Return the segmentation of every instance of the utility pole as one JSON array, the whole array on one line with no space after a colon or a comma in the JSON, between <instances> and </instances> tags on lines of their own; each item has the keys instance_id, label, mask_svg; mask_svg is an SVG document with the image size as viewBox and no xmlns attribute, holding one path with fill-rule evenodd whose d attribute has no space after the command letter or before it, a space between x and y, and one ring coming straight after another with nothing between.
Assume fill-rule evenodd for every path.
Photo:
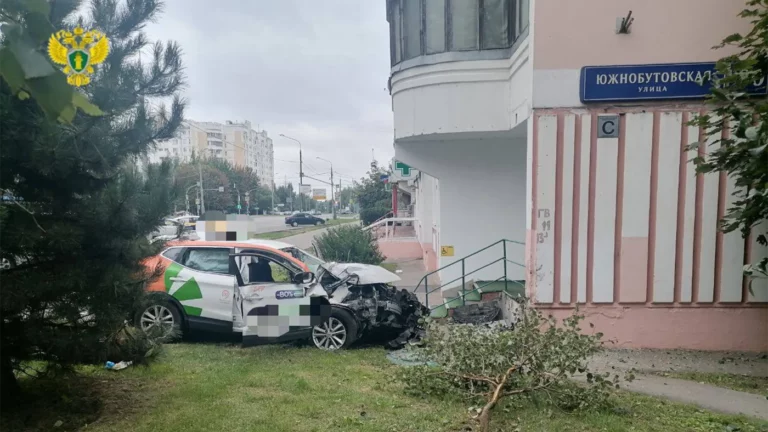
<instances>
[{"instance_id":1,"label":"utility pole","mask_svg":"<svg viewBox=\"0 0 768 432\"><path fill-rule=\"evenodd\" d=\"M240 214L241 208L241 199L238 188L237 187L235 183L233 183L234 188L236 189L237 197L238 200L237 203L238 214Z\"/></svg>"},{"instance_id":2,"label":"utility pole","mask_svg":"<svg viewBox=\"0 0 768 432\"><path fill-rule=\"evenodd\" d=\"M270 213L272 213L273 212L275 207L274 201L274 197L275 185L274 178L273 176L272 184L272 188L271 193L272 191L271 198L272 198L271 203Z\"/></svg>"},{"instance_id":3,"label":"utility pole","mask_svg":"<svg viewBox=\"0 0 768 432\"><path fill-rule=\"evenodd\" d=\"M202 174L202 169L201 164L198 160L199 174L199 178L200 200L200 216L203 216L205 212L204 195L203 179Z\"/></svg>"},{"instance_id":4,"label":"utility pole","mask_svg":"<svg viewBox=\"0 0 768 432\"><path fill-rule=\"evenodd\" d=\"M339 202L339 208L341 208L341 202L342 184L342 180L340 177L339 182L338 192Z\"/></svg>"},{"instance_id":5,"label":"utility pole","mask_svg":"<svg viewBox=\"0 0 768 432\"><path fill-rule=\"evenodd\" d=\"M325 161L329 163L330 165L330 174L331 203L333 219L337 219L336 212L336 208L334 198L334 193L333 170L333 166L331 161L327 159L321 157L317 157L317 159Z\"/></svg>"}]
</instances>

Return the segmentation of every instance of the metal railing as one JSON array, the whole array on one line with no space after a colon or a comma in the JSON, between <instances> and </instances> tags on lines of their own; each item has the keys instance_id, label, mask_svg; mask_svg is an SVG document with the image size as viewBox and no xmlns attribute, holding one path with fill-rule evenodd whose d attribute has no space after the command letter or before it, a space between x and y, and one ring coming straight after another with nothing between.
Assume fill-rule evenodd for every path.
<instances>
[{"instance_id":1,"label":"metal railing","mask_svg":"<svg viewBox=\"0 0 768 432\"><path fill-rule=\"evenodd\" d=\"M363 228L365 229L369 229L377 224L382 221L393 216L394 215L393 211L390 211L385 214L373 222L369 225Z\"/></svg>"},{"instance_id":2,"label":"metal railing","mask_svg":"<svg viewBox=\"0 0 768 432\"><path fill-rule=\"evenodd\" d=\"M508 264L510 264L525 268L524 264L508 259L507 254L507 244L519 245L524 247L526 243L503 239L463 257L459 260L437 269L424 275L415 288L414 293L418 292L421 285L424 284L425 300L425 306L429 308L429 295L433 292L440 290L445 287L461 280L461 293L459 297L463 303L466 296L472 293L481 291L485 287L497 282L504 281L504 291L507 291L510 283L525 286L517 281L511 281L508 277ZM479 271L487 268L499 262L503 262L503 276L471 290L467 291L466 286L466 278L471 275ZM486 264L467 273L466 268L466 260L498 245L502 245L502 257L496 259ZM461 275L430 290L428 284L428 277L456 265L461 265ZM431 309L441 307L439 305Z\"/></svg>"}]
</instances>

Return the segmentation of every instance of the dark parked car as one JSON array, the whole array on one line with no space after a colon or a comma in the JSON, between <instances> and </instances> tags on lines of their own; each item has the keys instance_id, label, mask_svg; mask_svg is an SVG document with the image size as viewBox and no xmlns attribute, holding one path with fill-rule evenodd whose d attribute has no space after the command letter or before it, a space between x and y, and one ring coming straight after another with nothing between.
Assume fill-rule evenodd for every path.
<instances>
[{"instance_id":1,"label":"dark parked car","mask_svg":"<svg viewBox=\"0 0 768 432\"><path fill-rule=\"evenodd\" d=\"M311 215L307 213L298 213L285 218L285 223L295 227L299 225L318 225L325 224L326 221L324 219Z\"/></svg>"}]
</instances>

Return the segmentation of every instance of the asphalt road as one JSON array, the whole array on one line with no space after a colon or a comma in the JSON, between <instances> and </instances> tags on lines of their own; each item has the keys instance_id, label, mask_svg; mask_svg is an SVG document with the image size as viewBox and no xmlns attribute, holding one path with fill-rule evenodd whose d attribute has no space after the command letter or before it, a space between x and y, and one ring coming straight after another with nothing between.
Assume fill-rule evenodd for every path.
<instances>
[{"instance_id":1,"label":"asphalt road","mask_svg":"<svg viewBox=\"0 0 768 432\"><path fill-rule=\"evenodd\" d=\"M251 232L257 234L269 232L286 230L291 229L299 229L306 226L300 226L296 228L293 228L285 224L285 218L288 216L271 215L267 216L251 216L252 225ZM332 218L332 214L324 214L317 216L324 219L328 219Z\"/></svg>"}]
</instances>

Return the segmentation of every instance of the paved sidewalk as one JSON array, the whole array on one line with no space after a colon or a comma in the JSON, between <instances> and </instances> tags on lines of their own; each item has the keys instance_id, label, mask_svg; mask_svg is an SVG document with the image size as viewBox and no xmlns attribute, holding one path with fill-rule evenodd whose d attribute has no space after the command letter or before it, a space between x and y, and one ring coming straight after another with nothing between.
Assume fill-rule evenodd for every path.
<instances>
[{"instance_id":1,"label":"paved sidewalk","mask_svg":"<svg viewBox=\"0 0 768 432\"><path fill-rule=\"evenodd\" d=\"M768 399L763 395L754 394L741 392L692 381L646 375L638 375L633 382L620 384L622 388L635 392L662 397L675 401L699 406L712 411L730 414L740 414L758 418L768 421Z\"/></svg>"},{"instance_id":2,"label":"paved sidewalk","mask_svg":"<svg viewBox=\"0 0 768 432\"><path fill-rule=\"evenodd\" d=\"M387 260L386 263L395 263L398 267L397 275L401 278L401 281L395 284L399 288L403 288L413 292L421 280L427 272L426 271L422 259L408 259L404 260ZM429 305L432 307L444 303L439 289L429 294ZM428 279L427 287L431 290L437 288L440 284L439 279L434 275ZM423 282L416 293L420 301L423 303L425 302L425 288Z\"/></svg>"},{"instance_id":3,"label":"paved sidewalk","mask_svg":"<svg viewBox=\"0 0 768 432\"><path fill-rule=\"evenodd\" d=\"M595 355L590 361L590 367L595 371L617 373L621 376L623 372L632 369L637 371L635 380L630 383L626 382L620 383L622 388L631 391L669 399L674 401L696 405L709 410L731 414L741 414L762 419L768 421L768 400L765 395L746 393L697 382L647 374L642 372L680 372L727 373L754 376L768 376L768 358L760 353L706 352L674 350L626 349L610 349Z\"/></svg>"}]
</instances>

